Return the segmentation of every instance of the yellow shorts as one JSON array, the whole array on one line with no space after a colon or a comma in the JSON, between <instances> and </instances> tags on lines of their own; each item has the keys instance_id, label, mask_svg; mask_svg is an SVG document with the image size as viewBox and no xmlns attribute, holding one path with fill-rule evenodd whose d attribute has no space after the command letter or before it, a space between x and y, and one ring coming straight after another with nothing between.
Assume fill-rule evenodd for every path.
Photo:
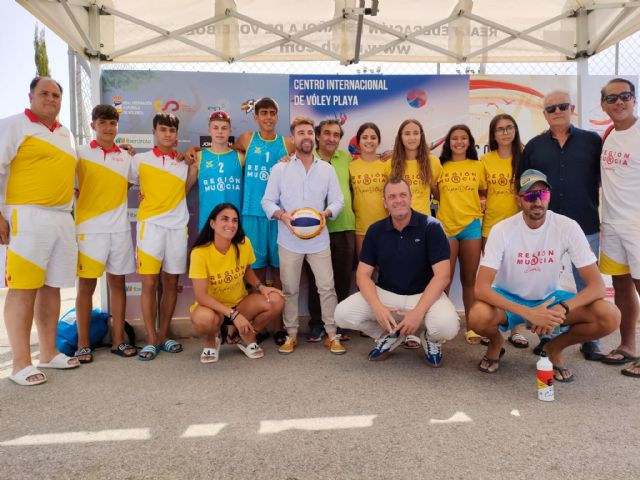
<instances>
[{"instance_id":1,"label":"yellow shorts","mask_svg":"<svg viewBox=\"0 0 640 480\"><path fill-rule=\"evenodd\" d=\"M105 271L114 275L125 275L135 272L135 264L131 233L130 231L111 233L86 233L77 235L78 249L78 260L77 275L81 278L100 278Z\"/></svg>"},{"instance_id":2,"label":"yellow shorts","mask_svg":"<svg viewBox=\"0 0 640 480\"><path fill-rule=\"evenodd\" d=\"M75 236L75 224L70 212L29 205L5 205L2 210L3 217L10 223L10 235L6 258L6 277L8 287L14 289L36 289L45 285L57 288L66 288L75 286L77 254L77 246Z\"/></svg>"},{"instance_id":3,"label":"yellow shorts","mask_svg":"<svg viewBox=\"0 0 640 480\"><path fill-rule=\"evenodd\" d=\"M137 246L136 250L137 260L137 270L139 274L159 274L161 270L170 274L182 274L186 272L187 260L187 246L188 236L187 227L171 229L143 221L137 223Z\"/></svg>"},{"instance_id":4,"label":"yellow shorts","mask_svg":"<svg viewBox=\"0 0 640 480\"><path fill-rule=\"evenodd\" d=\"M600 269L602 273L610 275L618 275L631 274L632 278L636 279L640 279L640 225L615 225L603 223L601 229L602 233L600 249Z\"/></svg>"}]
</instances>

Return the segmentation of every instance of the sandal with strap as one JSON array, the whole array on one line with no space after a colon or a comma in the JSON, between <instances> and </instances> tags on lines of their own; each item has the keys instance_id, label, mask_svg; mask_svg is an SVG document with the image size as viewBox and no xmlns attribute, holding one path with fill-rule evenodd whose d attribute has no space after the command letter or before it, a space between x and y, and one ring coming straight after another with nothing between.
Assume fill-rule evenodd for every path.
<instances>
[{"instance_id":1,"label":"sandal with strap","mask_svg":"<svg viewBox=\"0 0 640 480\"><path fill-rule=\"evenodd\" d=\"M92 362L93 360L93 355L91 347L82 347L75 351L74 356L74 357L78 358L80 364L87 364ZM89 356L89 358L87 359L83 359L78 357L83 357L85 356Z\"/></svg>"},{"instance_id":2,"label":"sandal with strap","mask_svg":"<svg viewBox=\"0 0 640 480\"><path fill-rule=\"evenodd\" d=\"M48 362L39 362L38 368L64 369L71 369L76 368L80 366L80 361L69 363L70 360L78 360L74 357L70 357L62 353L60 353L55 356Z\"/></svg>"},{"instance_id":3,"label":"sandal with strap","mask_svg":"<svg viewBox=\"0 0 640 480\"><path fill-rule=\"evenodd\" d=\"M47 381L45 374L32 365L27 366L15 374L9 377L12 381L19 385L24 386L33 386L42 384ZM28 381L27 378L41 374L42 378L41 379Z\"/></svg>"},{"instance_id":4,"label":"sandal with strap","mask_svg":"<svg viewBox=\"0 0 640 480\"><path fill-rule=\"evenodd\" d=\"M219 358L220 347L222 343L221 337L216 337L215 342L215 347L204 347L200 356L200 362L204 364L213 363L218 362Z\"/></svg>"},{"instance_id":5,"label":"sandal with strap","mask_svg":"<svg viewBox=\"0 0 640 480\"><path fill-rule=\"evenodd\" d=\"M501 350L498 359L491 359L484 355L480 363L478 364L478 368L481 372L485 373L490 374L496 373L498 371L500 362L506 351L503 347ZM491 371L491 367L495 365L498 367ZM481 363L486 362L486 367L483 367Z\"/></svg>"},{"instance_id":6,"label":"sandal with strap","mask_svg":"<svg viewBox=\"0 0 640 480\"><path fill-rule=\"evenodd\" d=\"M170 339L168 339L162 344L157 346L158 349L169 353L178 353L183 351L183 348L181 344L174 340Z\"/></svg>"},{"instance_id":7,"label":"sandal with strap","mask_svg":"<svg viewBox=\"0 0 640 480\"><path fill-rule=\"evenodd\" d=\"M258 359L264 357L264 352L258 344L253 342L245 346L241 343L237 344L238 348L250 359Z\"/></svg>"},{"instance_id":8,"label":"sandal with strap","mask_svg":"<svg viewBox=\"0 0 640 480\"><path fill-rule=\"evenodd\" d=\"M158 353L156 346L152 345L146 345L146 346L142 348L138 354L138 359L141 361L150 361L155 359Z\"/></svg>"},{"instance_id":9,"label":"sandal with strap","mask_svg":"<svg viewBox=\"0 0 640 480\"><path fill-rule=\"evenodd\" d=\"M508 337L508 340L515 348L524 349L528 348L529 344L528 340L521 334L520 333L516 333Z\"/></svg>"},{"instance_id":10,"label":"sandal with strap","mask_svg":"<svg viewBox=\"0 0 640 480\"><path fill-rule=\"evenodd\" d=\"M421 347L422 345L420 338L414 335L407 335L402 343L402 347L406 349L417 349Z\"/></svg>"},{"instance_id":11,"label":"sandal with strap","mask_svg":"<svg viewBox=\"0 0 640 480\"><path fill-rule=\"evenodd\" d=\"M472 345L477 345L482 343L484 337L483 337L472 330L469 330L465 332L465 338L466 342Z\"/></svg>"},{"instance_id":12,"label":"sandal with strap","mask_svg":"<svg viewBox=\"0 0 640 480\"><path fill-rule=\"evenodd\" d=\"M122 357L127 357L125 358L136 356L138 347L136 347L133 345L126 343L122 343L118 345L116 349L111 349L110 351L111 353ZM136 351L128 354L126 352L127 350L131 350L133 349Z\"/></svg>"}]
</instances>

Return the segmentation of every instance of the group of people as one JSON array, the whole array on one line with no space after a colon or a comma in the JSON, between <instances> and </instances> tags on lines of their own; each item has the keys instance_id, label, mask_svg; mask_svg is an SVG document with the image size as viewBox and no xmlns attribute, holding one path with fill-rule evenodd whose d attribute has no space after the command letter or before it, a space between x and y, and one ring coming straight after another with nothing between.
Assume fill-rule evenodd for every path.
<instances>
[{"instance_id":1,"label":"group of people","mask_svg":"<svg viewBox=\"0 0 640 480\"><path fill-rule=\"evenodd\" d=\"M640 214L631 197L640 180L640 150L635 113L635 87L623 78L609 81L602 91L601 105L615 127L605 135L604 146L599 136L571 125L573 107L569 94L555 90L544 97L544 114L550 128L523 146L515 119L499 113L489 125L489 152L479 159L473 135L466 125L453 125L445 137L440 158L431 154L425 131L419 120L409 119L400 124L392 152L379 152L382 132L373 122L361 125L356 134L357 156L339 148L344 132L339 120L292 119L290 138L276 134L278 104L267 96L254 103L255 132L243 132L230 147L231 118L225 111L214 111L207 122L212 147L176 152L179 118L164 112L153 117L154 148L142 154L115 144L119 115L112 105L97 105L91 114L95 140L77 148L69 131L56 121L63 89L53 79L35 78L30 85L30 109L0 122L2 197L0 240L8 245L5 320L13 354L12 380L23 386L46 382L42 368L73 368L93 360L89 331L92 295L98 279L106 272L112 318L112 354L151 362L160 352L179 353L183 345L168 336L178 290L178 276L188 270L196 300L190 310L194 331L204 339L200 362L218 362L222 343L235 344L251 360L264 356L260 343L271 329L280 354L292 354L298 345L298 304L302 268L308 268L310 325L307 341L323 341L332 354L343 354L350 329L375 340L368 359L382 361L397 347L424 348L426 363L435 367L442 365L442 343L458 335L460 320L448 294L457 262L460 266L467 342L487 344L487 351L477 367L484 373L496 373L504 351L502 330L515 347L527 348L524 326L541 337L535 353L549 355L557 381L569 382L575 378L561 355L566 346L580 343L585 358L615 364L634 362L623 374L640 377L635 341L640 285ZM77 298L78 350L73 358L55 351L55 335L60 306L59 288L73 286L79 277ZM124 341L125 275L136 270L142 277L141 307L147 345L140 349ZM294 234L291 212L301 207L314 208L326 219L326 227L315 238L303 239ZM186 195L196 183L199 191L199 234L188 255ZM600 181L603 192L601 271L614 276L615 305L604 301L605 287L597 265L600 225L598 213ZM140 187L135 256L127 213L128 188L133 184ZM560 290L559 281L565 253L573 264L577 293ZM28 336L34 316L40 339L40 365L32 366ZM605 356L596 341L620 326L621 345ZM349 295L355 258L357 293ZM163 291L157 301L158 281ZM75 178L77 189L73 216Z\"/></svg>"}]
</instances>

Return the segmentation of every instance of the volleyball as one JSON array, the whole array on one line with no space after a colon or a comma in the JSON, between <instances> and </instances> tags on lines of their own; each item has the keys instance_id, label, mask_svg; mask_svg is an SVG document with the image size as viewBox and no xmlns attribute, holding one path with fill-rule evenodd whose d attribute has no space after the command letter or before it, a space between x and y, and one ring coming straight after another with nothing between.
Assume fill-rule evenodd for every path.
<instances>
[{"instance_id":1,"label":"volleyball","mask_svg":"<svg viewBox=\"0 0 640 480\"><path fill-rule=\"evenodd\" d=\"M292 219L291 223L294 233L298 238L305 239L309 239L319 235L323 228L325 223L324 218L320 212L312 208L305 207L294 210L291 215Z\"/></svg>"},{"instance_id":2,"label":"volleyball","mask_svg":"<svg viewBox=\"0 0 640 480\"><path fill-rule=\"evenodd\" d=\"M421 108L426 104L427 100L427 95L425 91L421 89L413 89L407 93L406 98L409 105L414 108Z\"/></svg>"}]
</instances>

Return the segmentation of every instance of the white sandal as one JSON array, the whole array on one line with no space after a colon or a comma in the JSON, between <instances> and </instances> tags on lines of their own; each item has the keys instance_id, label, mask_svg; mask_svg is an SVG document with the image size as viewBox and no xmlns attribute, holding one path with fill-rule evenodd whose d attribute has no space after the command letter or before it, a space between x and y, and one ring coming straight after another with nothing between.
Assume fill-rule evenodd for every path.
<instances>
[{"instance_id":1,"label":"white sandal","mask_svg":"<svg viewBox=\"0 0 640 480\"><path fill-rule=\"evenodd\" d=\"M15 374L8 377L17 384L23 386L32 386L39 385L47 381L46 375L31 364L21 370ZM43 379L28 381L27 378L36 375L42 375Z\"/></svg>"},{"instance_id":2,"label":"white sandal","mask_svg":"<svg viewBox=\"0 0 640 480\"><path fill-rule=\"evenodd\" d=\"M40 362L38 368L64 369L71 369L79 367L80 365L79 361L74 357L70 357L62 353L59 353L48 362L44 363ZM70 360L75 360L75 363L69 363Z\"/></svg>"},{"instance_id":3,"label":"white sandal","mask_svg":"<svg viewBox=\"0 0 640 480\"><path fill-rule=\"evenodd\" d=\"M402 343L403 348L408 349L417 349L421 347L422 345L420 338L414 335L407 335Z\"/></svg>"},{"instance_id":4,"label":"white sandal","mask_svg":"<svg viewBox=\"0 0 640 480\"><path fill-rule=\"evenodd\" d=\"M264 357L264 352L261 348L255 341L245 346L241 344L242 343L237 344L239 349L250 359L258 359Z\"/></svg>"},{"instance_id":5,"label":"white sandal","mask_svg":"<svg viewBox=\"0 0 640 480\"><path fill-rule=\"evenodd\" d=\"M221 338L216 336L215 347L204 347L201 354L200 359L201 363L205 364L218 362L219 358L219 350L221 343Z\"/></svg>"}]
</instances>

